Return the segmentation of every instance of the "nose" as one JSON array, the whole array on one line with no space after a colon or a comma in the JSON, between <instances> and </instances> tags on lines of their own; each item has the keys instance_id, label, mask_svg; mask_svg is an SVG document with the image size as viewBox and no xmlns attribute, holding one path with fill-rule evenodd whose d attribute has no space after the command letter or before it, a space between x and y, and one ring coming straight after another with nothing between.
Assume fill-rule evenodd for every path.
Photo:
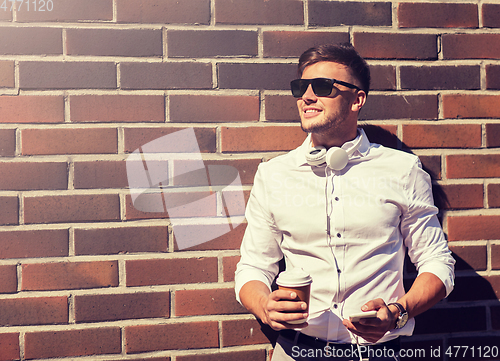
<instances>
[{"instance_id":1,"label":"nose","mask_svg":"<svg viewBox=\"0 0 500 361\"><path fill-rule=\"evenodd\" d=\"M317 97L314 92L312 88L312 84L309 84L307 88L305 93L303 95L301 100L308 101L306 100L313 101L317 100Z\"/></svg>"}]
</instances>

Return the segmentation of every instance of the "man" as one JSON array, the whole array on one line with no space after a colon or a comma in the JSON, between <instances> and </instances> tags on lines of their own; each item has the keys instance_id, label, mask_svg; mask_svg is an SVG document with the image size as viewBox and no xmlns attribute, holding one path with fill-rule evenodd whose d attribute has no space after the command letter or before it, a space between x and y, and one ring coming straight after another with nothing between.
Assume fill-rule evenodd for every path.
<instances>
[{"instance_id":1,"label":"man","mask_svg":"<svg viewBox=\"0 0 500 361\"><path fill-rule=\"evenodd\" d=\"M430 178L422 169L418 157L369 142L363 130L357 127L358 114L364 105L369 91L370 78L368 65L350 44L335 46L322 46L307 50L299 59L299 79L292 82L292 93L296 97L302 129L310 135L300 147L259 166L246 212L248 224L241 248L241 258L236 271L236 294L239 301L264 323L281 332L274 351L273 360L360 360L397 360L397 352L380 352L387 347L396 347L399 335L412 335L415 316L428 309L451 292L454 278L454 262L436 216L437 210L433 203ZM304 302L295 302L296 293L271 289L271 285L278 272L278 263L284 256L286 269L301 268L313 278L308 314ZM403 266L406 249L419 274L409 291L405 292L403 285ZM350 314L376 310L376 318L350 322ZM297 320L305 321L297 326L286 322Z\"/></svg>"}]
</instances>

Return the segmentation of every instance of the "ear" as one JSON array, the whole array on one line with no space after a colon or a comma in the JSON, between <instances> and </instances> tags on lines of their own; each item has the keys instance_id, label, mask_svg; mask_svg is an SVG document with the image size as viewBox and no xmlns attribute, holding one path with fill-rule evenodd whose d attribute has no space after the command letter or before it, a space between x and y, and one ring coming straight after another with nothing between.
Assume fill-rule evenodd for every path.
<instances>
[{"instance_id":1,"label":"ear","mask_svg":"<svg viewBox=\"0 0 500 361\"><path fill-rule=\"evenodd\" d=\"M365 92L363 90L359 90L355 95L354 101L353 102L351 106L351 110L354 112L359 112L364 105L366 101L367 96Z\"/></svg>"}]
</instances>

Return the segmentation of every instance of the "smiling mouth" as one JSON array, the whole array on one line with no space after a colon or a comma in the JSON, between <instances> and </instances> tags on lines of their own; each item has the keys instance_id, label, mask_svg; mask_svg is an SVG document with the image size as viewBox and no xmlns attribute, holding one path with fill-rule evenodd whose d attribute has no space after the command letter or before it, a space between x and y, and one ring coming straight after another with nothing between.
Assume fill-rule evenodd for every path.
<instances>
[{"instance_id":1,"label":"smiling mouth","mask_svg":"<svg viewBox=\"0 0 500 361\"><path fill-rule=\"evenodd\" d=\"M321 110L315 109L308 109L303 112L305 113L317 113L321 112Z\"/></svg>"}]
</instances>

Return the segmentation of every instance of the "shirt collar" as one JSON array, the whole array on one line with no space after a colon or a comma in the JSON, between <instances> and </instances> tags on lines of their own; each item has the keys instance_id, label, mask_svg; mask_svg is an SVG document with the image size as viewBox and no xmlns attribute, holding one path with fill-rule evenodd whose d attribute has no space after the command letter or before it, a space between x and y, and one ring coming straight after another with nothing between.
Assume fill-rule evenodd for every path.
<instances>
[{"instance_id":1,"label":"shirt collar","mask_svg":"<svg viewBox=\"0 0 500 361\"><path fill-rule=\"evenodd\" d=\"M348 152L348 151L354 147L358 140L361 142L358 148L349 158L351 159L355 157L363 157L367 155L369 151L370 147L370 143L365 131L361 128L356 129L358 133L356 138L343 144L341 147ZM303 143L299 146L298 151L296 156L297 166L308 165L305 156L309 149L309 145L311 141L311 134L309 133Z\"/></svg>"}]
</instances>

